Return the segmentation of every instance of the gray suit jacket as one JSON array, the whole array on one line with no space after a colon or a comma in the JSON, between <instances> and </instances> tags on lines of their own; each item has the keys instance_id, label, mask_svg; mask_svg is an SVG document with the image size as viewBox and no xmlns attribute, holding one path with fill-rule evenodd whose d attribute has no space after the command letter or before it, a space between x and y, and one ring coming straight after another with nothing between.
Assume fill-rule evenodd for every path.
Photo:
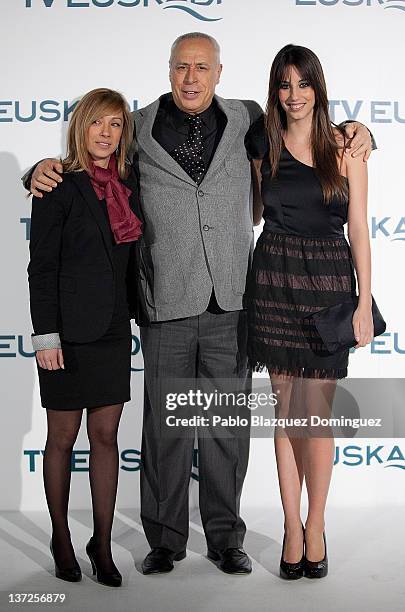
<instances>
[{"instance_id":1,"label":"gray suit jacket","mask_svg":"<svg viewBox=\"0 0 405 612\"><path fill-rule=\"evenodd\" d=\"M159 106L159 100L134 113L136 136L132 153L136 153L140 174L140 196L144 222L144 233L141 245L141 284L149 321L163 321L201 314L207 308L213 287L219 304L226 311L241 310L253 244L253 232L251 196L251 170L244 143L244 138L251 122L246 104L238 100L226 100L216 96L217 103L227 117L227 124L205 177L199 187L152 136L152 129Z\"/></svg>"}]
</instances>

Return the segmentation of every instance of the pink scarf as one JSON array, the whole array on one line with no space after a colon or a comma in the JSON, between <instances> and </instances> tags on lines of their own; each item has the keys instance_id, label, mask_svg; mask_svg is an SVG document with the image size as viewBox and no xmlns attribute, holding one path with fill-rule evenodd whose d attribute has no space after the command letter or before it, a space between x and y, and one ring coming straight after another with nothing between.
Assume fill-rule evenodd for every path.
<instances>
[{"instance_id":1,"label":"pink scarf","mask_svg":"<svg viewBox=\"0 0 405 612\"><path fill-rule=\"evenodd\" d=\"M129 196L133 192L121 182L118 172L115 154L111 156L107 170L91 163L91 169L89 173L92 185L99 200L106 200L108 215L112 232L116 243L119 244L138 240L142 233L141 227L142 223L132 211L129 205Z\"/></svg>"}]
</instances>

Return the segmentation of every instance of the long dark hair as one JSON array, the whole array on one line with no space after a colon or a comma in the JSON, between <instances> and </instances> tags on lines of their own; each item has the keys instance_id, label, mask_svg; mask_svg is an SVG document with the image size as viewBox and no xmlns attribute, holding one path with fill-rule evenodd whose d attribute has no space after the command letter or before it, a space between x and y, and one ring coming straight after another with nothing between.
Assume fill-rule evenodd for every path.
<instances>
[{"instance_id":1,"label":"long dark hair","mask_svg":"<svg viewBox=\"0 0 405 612\"><path fill-rule=\"evenodd\" d=\"M277 174L283 143L283 132L287 127L287 118L279 100L279 91L282 81L286 80L288 74L293 66L300 74L302 79L306 80L313 89L315 94L315 104L312 123L311 142L313 163L323 191L325 203L329 203L334 195L343 200L347 195L347 185L340 173L337 157L339 153L342 160L342 150L337 143L329 115L327 89L322 67L318 58L311 50L305 47L289 44L282 48L277 54L271 66L265 122L269 141L270 153L270 161L273 177ZM340 129L344 143L345 136L344 131Z\"/></svg>"}]
</instances>

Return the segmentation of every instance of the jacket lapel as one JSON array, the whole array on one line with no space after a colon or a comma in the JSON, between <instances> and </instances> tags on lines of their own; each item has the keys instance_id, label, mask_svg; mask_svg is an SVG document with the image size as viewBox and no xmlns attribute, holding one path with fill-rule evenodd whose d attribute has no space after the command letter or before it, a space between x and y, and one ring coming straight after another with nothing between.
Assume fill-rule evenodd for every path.
<instances>
[{"instance_id":1,"label":"jacket lapel","mask_svg":"<svg viewBox=\"0 0 405 612\"><path fill-rule=\"evenodd\" d=\"M145 119L139 132L136 136L139 144L149 156L165 170L174 175L181 180L196 187L196 183L191 178L185 171L157 141L153 138L152 133L153 127L159 107L160 99L159 99L144 109L138 111Z\"/></svg>"},{"instance_id":2,"label":"jacket lapel","mask_svg":"<svg viewBox=\"0 0 405 612\"><path fill-rule=\"evenodd\" d=\"M88 174L84 171L79 171L81 172L72 173L75 182L101 231L106 249L110 259L112 262L112 253L111 230L108 220L104 212L93 188Z\"/></svg>"},{"instance_id":3,"label":"jacket lapel","mask_svg":"<svg viewBox=\"0 0 405 612\"><path fill-rule=\"evenodd\" d=\"M122 183L132 191L129 197L129 205L133 213L139 218L140 218L139 192L139 188L137 179L134 171L132 167L131 168L128 177L125 179L121 179Z\"/></svg>"},{"instance_id":4,"label":"jacket lapel","mask_svg":"<svg viewBox=\"0 0 405 612\"><path fill-rule=\"evenodd\" d=\"M214 154L212 161L202 182L202 186L205 180L209 180L217 168L227 157L229 151L239 134L241 127L241 120L240 115L232 106L228 101L218 96L215 96L215 100L217 101L219 108L223 111L227 118L227 122L221 139Z\"/></svg>"},{"instance_id":5,"label":"jacket lapel","mask_svg":"<svg viewBox=\"0 0 405 612\"><path fill-rule=\"evenodd\" d=\"M154 123L159 108L160 98L152 104L138 112L145 117L145 119L137 136L138 142L150 157L156 162L165 170L191 185L196 186L196 184L177 162L166 152L152 136L152 131ZM230 148L238 136L241 128L241 120L240 113L233 108L232 104L228 101L218 96L214 97L219 106L226 116L227 122L223 134L207 172L202 182L209 180L216 169L226 158Z\"/></svg>"}]
</instances>

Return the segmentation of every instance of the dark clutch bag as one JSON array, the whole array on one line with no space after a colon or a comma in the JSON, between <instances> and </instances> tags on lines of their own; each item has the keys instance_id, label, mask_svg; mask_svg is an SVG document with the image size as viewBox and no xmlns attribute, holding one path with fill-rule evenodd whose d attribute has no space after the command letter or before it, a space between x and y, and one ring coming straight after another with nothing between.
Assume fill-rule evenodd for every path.
<instances>
[{"instance_id":1,"label":"dark clutch bag","mask_svg":"<svg viewBox=\"0 0 405 612\"><path fill-rule=\"evenodd\" d=\"M358 304L358 296L353 301L341 303L331 306L314 313L308 317L313 321L318 332L329 353L334 354L354 347L357 343L354 334L352 320L354 312ZM372 298L372 312L374 327L374 337L378 336L385 332L386 328L386 324L376 304L374 298Z\"/></svg>"}]
</instances>

